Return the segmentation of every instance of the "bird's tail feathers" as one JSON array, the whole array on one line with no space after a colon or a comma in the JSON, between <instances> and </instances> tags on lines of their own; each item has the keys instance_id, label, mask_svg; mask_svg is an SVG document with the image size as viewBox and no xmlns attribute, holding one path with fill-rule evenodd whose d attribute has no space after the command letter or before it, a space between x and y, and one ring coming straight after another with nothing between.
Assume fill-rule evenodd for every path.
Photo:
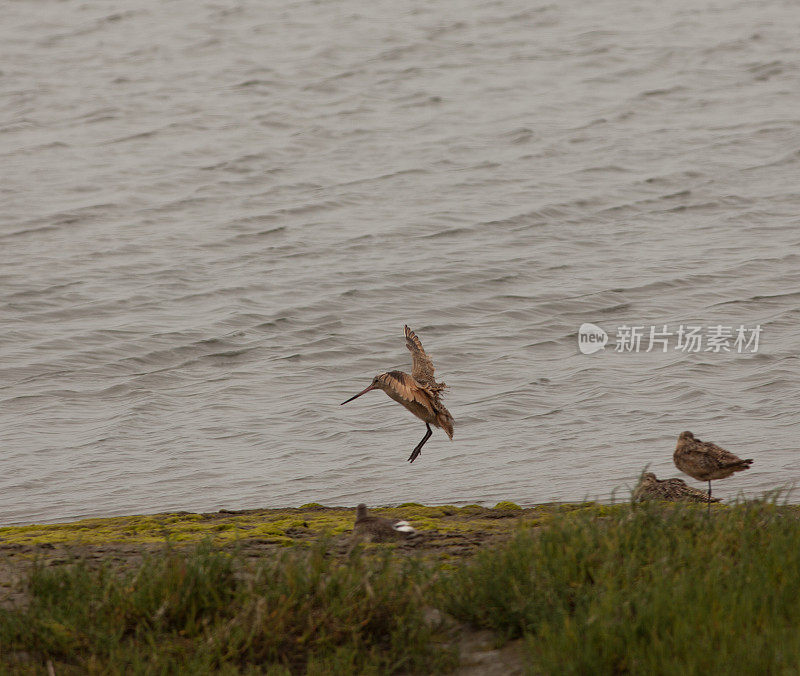
<instances>
[{"instance_id":1,"label":"bird's tail feathers","mask_svg":"<svg viewBox=\"0 0 800 676\"><path fill-rule=\"evenodd\" d=\"M398 531L410 534L416 533L416 529L411 526L408 521L398 521L393 524L393 528Z\"/></svg>"},{"instance_id":2,"label":"bird's tail feathers","mask_svg":"<svg viewBox=\"0 0 800 676\"><path fill-rule=\"evenodd\" d=\"M451 414L445 409L437 412L436 421L438 425L448 436L452 441L453 437L454 420Z\"/></svg>"},{"instance_id":3,"label":"bird's tail feathers","mask_svg":"<svg viewBox=\"0 0 800 676\"><path fill-rule=\"evenodd\" d=\"M722 467L727 468L734 468L738 470L742 470L749 469L750 465L753 463L753 459L747 459L743 460L738 460L727 463Z\"/></svg>"}]
</instances>

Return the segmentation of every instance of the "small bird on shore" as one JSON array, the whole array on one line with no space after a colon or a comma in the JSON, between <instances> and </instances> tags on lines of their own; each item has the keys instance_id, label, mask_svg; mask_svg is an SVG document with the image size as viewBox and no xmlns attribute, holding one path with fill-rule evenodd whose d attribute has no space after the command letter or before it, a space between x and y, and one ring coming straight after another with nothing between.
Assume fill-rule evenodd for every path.
<instances>
[{"instance_id":1,"label":"small bird on shore","mask_svg":"<svg viewBox=\"0 0 800 676\"><path fill-rule=\"evenodd\" d=\"M368 515L366 505L362 503L357 506L354 533L372 541L381 541L402 539L414 536L417 532L407 521Z\"/></svg>"},{"instance_id":2,"label":"small bird on shore","mask_svg":"<svg viewBox=\"0 0 800 676\"><path fill-rule=\"evenodd\" d=\"M444 430L452 441L453 434L454 419L441 402L440 398L447 385L443 383L437 383L434 378L434 367L432 361L423 348L421 342L414 332L406 324L404 331L407 347L412 354L412 375L399 371L392 371L375 376L370 386L342 403L342 405L374 389L381 389L390 397L400 403L416 416L425 422L427 430L425 436L413 450L407 462L413 462L420 454L423 446L432 434L431 424Z\"/></svg>"},{"instance_id":3,"label":"small bird on shore","mask_svg":"<svg viewBox=\"0 0 800 676\"><path fill-rule=\"evenodd\" d=\"M645 500L662 500L676 502L719 502L719 498L709 498L705 492L688 486L682 479L674 478L659 481L653 472L645 472L642 476L633 494L633 502Z\"/></svg>"},{"instance_id":4,"label":"small bird on shore","mask_svg":"<svg viewBox=\"0 0 800 676\"><path fill-rule=\"evenodd\" d=\"M673 457L674 463L679 470L699 481L708 481L708 494L709 506L711 499L711 480L726 478L739 471L746 470L753 463L753 459L742 459L730 452L710 442L704 442L694 436L692 432L686 431L679 435L677 444Z\"/></svg>"}]
</instances>

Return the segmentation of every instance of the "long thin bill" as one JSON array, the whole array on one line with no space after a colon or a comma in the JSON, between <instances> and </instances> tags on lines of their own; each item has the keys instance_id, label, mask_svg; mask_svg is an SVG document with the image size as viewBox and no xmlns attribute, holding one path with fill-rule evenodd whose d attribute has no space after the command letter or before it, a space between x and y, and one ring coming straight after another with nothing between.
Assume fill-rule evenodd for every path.
<instances>
[{"instance_id":1,"label":"long thin bill","mask_svg":"<svg viewBox=\"0 0 800 676\"><path fill-rule=\"evenodd\" d=\"M343 405L359 397L369 391L375 389L375 385L371 385L366 388L366 389L343 402L339 405Z\"/></svg>"}]
</instances>

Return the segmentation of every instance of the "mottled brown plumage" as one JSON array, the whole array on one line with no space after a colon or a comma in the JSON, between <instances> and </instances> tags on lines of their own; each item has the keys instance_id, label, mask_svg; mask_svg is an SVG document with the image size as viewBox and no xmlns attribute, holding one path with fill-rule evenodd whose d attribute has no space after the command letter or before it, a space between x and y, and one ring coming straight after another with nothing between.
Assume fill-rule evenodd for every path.
<instances>
[{"instance_id":1,"label":"mottled brown plumage","mask_svg":"<svg viewBox=\"0 0 800 676\"><path fill-rule=\"evenodd\" d=\"M440 390L446 387L445 383L437 384L435 381L434 374L435 368L432 361L423 348L421 342L414 332L406 325L404 327L404 333L406 340L406 346L412 355L412 377L419 383L430 388Z\"/></svg>"},{"instance_id":2,"label":"mottled brown plumage","mask_svg":"<svg viewBox=\"0 0 800 676\"><path fill-rule=\"evenodd\" d=\"M356 519L354 525L354 534L370 541L382 541L404 539L415 536L417 531L406 521L375 516L367 514L366 505L362 503L357 506Z\"/></svg>"},{"instance_id":3,"label":"mottled brown plumage","mask_svg":"<svg viewBox=\"0 0 800 676\"><path fill-rule=\"evenodd\" d=\"M748 469L754 460L750 459L741 460L738 456L710 442L704 442L698 439L690 432L686 431L679 435L677 444L673 457L675 465L679 470L700 481L708 481L708 498L711 499L711 480L727 478L736 472Z\"/></svg>"},{"instance_id":4,"label":"mottled brown plumage","mask_svg":"<svg viewBox=\"0 0 800 676\"><path fill-rule=\"evenodd\" d=\"M709 498L705 492L688 486L682 479L674 478L663 480L658 480L653 472L646 472L642 476L633 494L633 501L652 500L660 500L676 502L708 502ZM710 502L719 502L719 498L711 498Z\"/></svg>"},{"instance_id":5,"label":"mottled brown plumage","mask_svg":"<svg viewBox=\"0 0 800 676\"><path fill-rule=\"evenodd\" d=\"M414 449L407 461L412 462L420 455L421 448L432 434L431 424L444 430L452 441L453 434L454 419L446 408L441 402L440 397L446 387L446 383L436 383L434 376L434 367L432 361L423 348L421 342L414 332L406 324L404 331L407 348L412 352L412 375L399 371L392 371L377 375L366 389L342 403L347 403L373 389L380 389L426 423L427 432L421 441Z\"/></svg>"}]
</instances>

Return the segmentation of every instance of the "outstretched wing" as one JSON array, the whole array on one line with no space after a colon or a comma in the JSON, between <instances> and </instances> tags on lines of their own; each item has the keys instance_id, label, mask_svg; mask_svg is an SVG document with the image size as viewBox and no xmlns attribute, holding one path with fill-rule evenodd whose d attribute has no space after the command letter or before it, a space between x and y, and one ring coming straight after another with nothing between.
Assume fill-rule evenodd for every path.
<instances>
[{"instance_id":1,"label":"outstretched wing","mask_svg":"<svg viewBox=\"0 0 800 676\"><path fill-rule=\"evenodd\" d=\"M434 377L434 366L430 358L423 349L421 342L414 332L405 324L404 331L406 342L406 346L412 354L413 363L412 370L412 374L413 378L423 385L431 386L436 384Z\"/></svg>"}]
</instances>

